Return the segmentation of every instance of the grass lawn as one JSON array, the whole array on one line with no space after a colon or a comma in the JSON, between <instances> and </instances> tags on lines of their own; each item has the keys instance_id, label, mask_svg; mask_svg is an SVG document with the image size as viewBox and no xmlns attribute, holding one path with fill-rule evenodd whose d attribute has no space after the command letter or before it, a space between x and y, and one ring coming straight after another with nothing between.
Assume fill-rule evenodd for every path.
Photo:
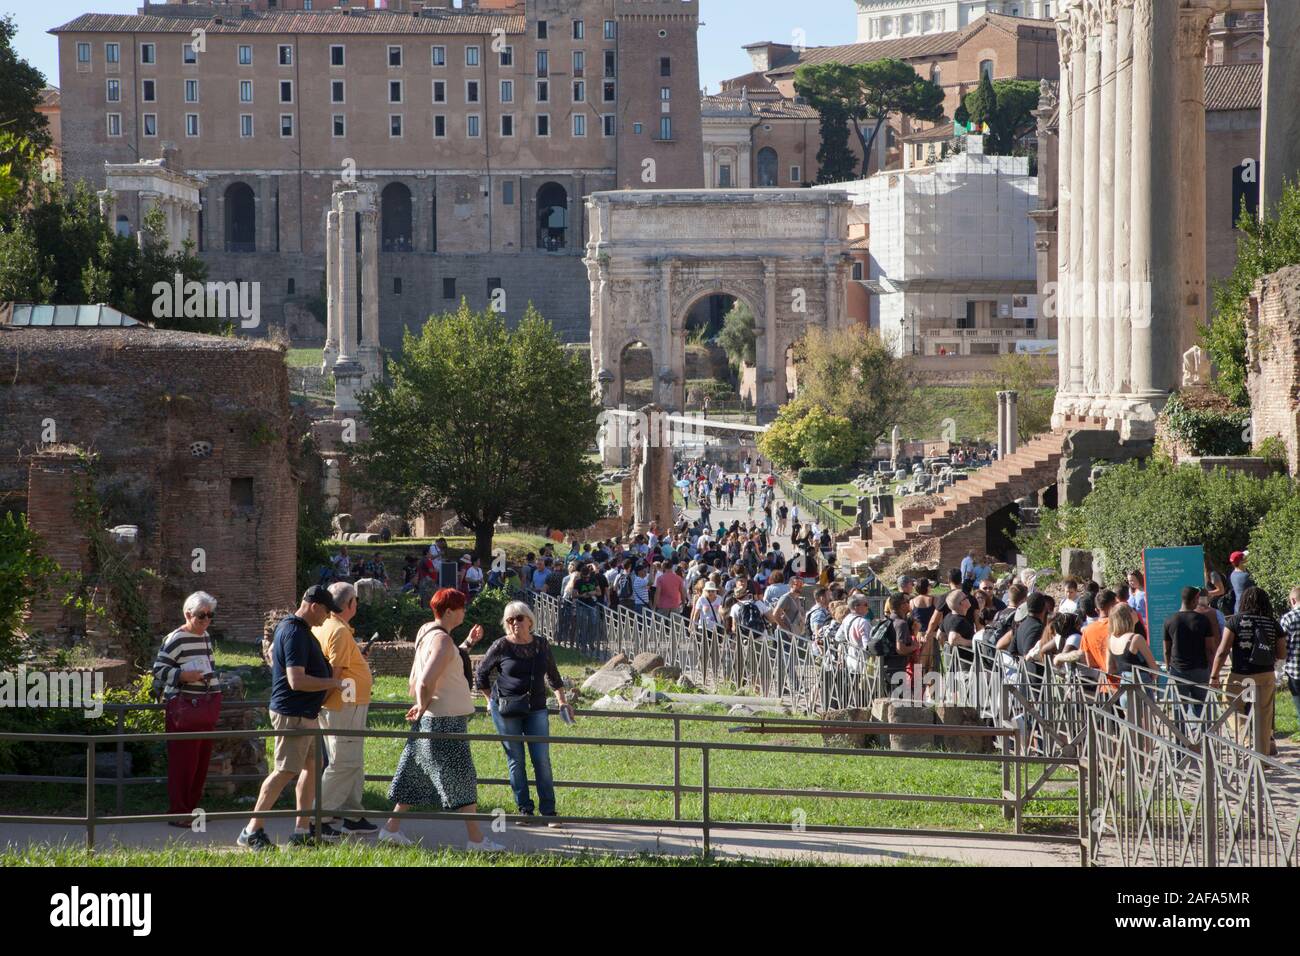
<instances>
[{"instance_id":1,"label":"grass lawn","mask_svg":"<svg viewBox=\"0 0 1300 956\"><path fill-rule=\"evenodd\" d=\"M319 367L322 360L322 351L318 348L292 348L286 351L286 362L288 366L294 368Z\"/></svg>"}]
</instances>

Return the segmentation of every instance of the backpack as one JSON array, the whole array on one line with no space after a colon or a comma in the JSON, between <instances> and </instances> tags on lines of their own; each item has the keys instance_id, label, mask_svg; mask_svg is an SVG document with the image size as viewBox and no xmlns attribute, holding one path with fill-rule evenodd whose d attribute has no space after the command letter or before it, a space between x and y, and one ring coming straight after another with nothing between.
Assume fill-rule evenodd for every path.
<instances>
[{"instance_id":1,"label":"backpack","mask_svg":"<svg viewBox=\"0 0 1300 956\"><path fill-rule=\"evenodd\" d=\"M553 570L547 574L545 581L545 592L552 597L560 597L564 579L564 575L559 572Z\"/></svg>"},{"instance_id":2,"label":"backpack","mask_svg":"<svg viewBox=\"0 0 1300 956\"><path fill-rule=\"evenodd\" d=\"M761 610L754 600L741 602L739 620L741 627L751 631L760 632L766 632L767 622Z\"/></svg>"},{"instance_id":3,"label":"backpack","mask_svg":"<svg viewBox=\"0 0 1300 956\"><path fill-rule=\"evenodd\" d=\"M628 572L624 571L617 577L615 589L616 597L619 603L632 603L634 598L633 586L631 576Z\"/></svg>"},{"instance_id":4,"label":"backpack","mask_svg":"<svg viewBox=\"0 0 1300 956\"><path fill-rule=\"evenodd\" d=\"M896 655L896 645L892 618L883 618L874 625L865 643L865 651L867 655L882 658Z\"/></svg>"}]
</instances>

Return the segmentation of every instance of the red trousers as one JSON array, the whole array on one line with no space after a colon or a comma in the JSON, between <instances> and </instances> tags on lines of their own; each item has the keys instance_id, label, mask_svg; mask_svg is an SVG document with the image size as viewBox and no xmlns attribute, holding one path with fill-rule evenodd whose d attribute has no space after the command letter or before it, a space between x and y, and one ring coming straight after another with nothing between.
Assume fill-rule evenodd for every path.
<instances>
[{"instance_id":1,"label":"red trousers","mask_svg":"<svg viewBox=\"0 0 1300 956\"><path fill-rule=\"evenodd\" d=\"M167 742L169 812L188 815L200 805L214 741L208 739L173 741ZM218 692L204 695L177 695L168 701L166 707L166 732L200 732L214 729L219 716L222 695Z\"/></svg>"}]
</instances>

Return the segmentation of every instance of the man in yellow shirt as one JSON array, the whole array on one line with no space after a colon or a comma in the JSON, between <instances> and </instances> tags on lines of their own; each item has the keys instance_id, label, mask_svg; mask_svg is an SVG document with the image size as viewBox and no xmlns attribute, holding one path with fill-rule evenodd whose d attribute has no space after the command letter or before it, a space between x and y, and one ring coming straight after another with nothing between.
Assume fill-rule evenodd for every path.
<instances>
[{"instance_id":1,"label":"man in yellow shirt","mask_svg":"<svg viewBox=\"0 0 1300 956\"><path fill-rule=\"evenodd\" d=\"M365 728L373 680L365 655L355 639L350 622L357 612L357 595L354 585L338 581L328 589L341 611L331 613L324 623L311 629L332 669L332 674L344 682L341 688L327 692L320 714L320 724L325 729L344 730ZM325 744L329 763L322 776L322 809L342 818L342 833L356 835L374 833L378 828L362 816L362 801L364 785L364 737L325 736ZM324 836L328 837L332 826L323 823Z\"/></svg>"}]
</instances>

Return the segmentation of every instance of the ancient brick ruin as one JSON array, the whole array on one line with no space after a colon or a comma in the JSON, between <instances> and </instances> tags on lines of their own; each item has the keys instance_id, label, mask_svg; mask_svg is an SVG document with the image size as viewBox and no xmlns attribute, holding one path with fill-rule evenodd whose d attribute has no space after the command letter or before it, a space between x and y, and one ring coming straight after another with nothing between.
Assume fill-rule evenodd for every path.
<instances>
[{"instance_id":1,"label":"ancient brick ruin","mask_svg":"<svg viewBox=\"0 0 1300 956\"><path fill-rule=\"evenodd\" d=\"M1300 266L1291 266L1262 278L1256 287L1247 316L1247 351L1248 387L1251 401L1253 430L1256 442L1272 436L1281 438L1286 448L1288 468L1292 475L1300 474L1300 325Z\"/></svg>"}]
</instances>

